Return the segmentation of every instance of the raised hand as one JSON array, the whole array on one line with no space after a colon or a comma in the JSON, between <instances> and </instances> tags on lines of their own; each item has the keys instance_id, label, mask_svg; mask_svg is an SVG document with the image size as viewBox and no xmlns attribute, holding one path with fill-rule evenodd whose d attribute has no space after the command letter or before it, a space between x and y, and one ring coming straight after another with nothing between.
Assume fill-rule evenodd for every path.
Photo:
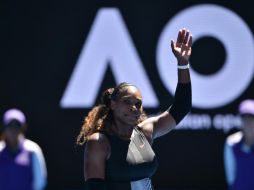
<instances>
[{"instance_id":1,"label":"raised hand","mask_svg":"<svg viewBox=\"0 0 254 190\"><path fill-rule=\"evenodd\" d=\"M182 28L184 29L180 29L178 33L177 41L175 43L172 39L171 41L171 45L172 51L176 58L177 58L178 62L179 65L183 65L188 64L191 53L192 40L192 36L188 29Z\"/></svg>"}]
</instances>

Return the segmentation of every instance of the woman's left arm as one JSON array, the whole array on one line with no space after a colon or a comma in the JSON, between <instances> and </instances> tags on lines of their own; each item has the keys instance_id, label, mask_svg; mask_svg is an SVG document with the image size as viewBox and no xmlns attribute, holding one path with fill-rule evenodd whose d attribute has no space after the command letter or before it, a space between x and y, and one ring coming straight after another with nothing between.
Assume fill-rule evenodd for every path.
<instances>
[{"instance_id":1,"label":"woman's left arm","mask_svg":"<svg viewBox=\"0 0 254 190\"><path fill-rule=\"evenodd\" d=\"M142 124L144 132L147 132L151 134L153 139L158 137L164 135L173 129L185 116L189 112L191 108L191 102L192 97L191 92L191 83L189 69L189 59L191 54L192 36L190 32L184 28L178 31L178 36L176 42L171 39L171 47L172 51L176 58L178 63L178 83L177 85L173 103L169 108L169 109L159 115L155 117L152 117L148 119Z\"/></svg>"}]
</instances>

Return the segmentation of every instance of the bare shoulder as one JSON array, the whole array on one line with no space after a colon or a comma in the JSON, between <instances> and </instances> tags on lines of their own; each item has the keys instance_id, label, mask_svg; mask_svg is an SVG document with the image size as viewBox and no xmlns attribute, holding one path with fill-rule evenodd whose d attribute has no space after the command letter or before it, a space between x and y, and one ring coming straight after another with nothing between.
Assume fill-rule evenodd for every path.
<instances>
[{"instance_id":1,"label":"bare shoulder","mask_svg":"<svg viewBox=\"0 0 254 190\"><path fill-rule=\"evenodd\" d=\"M89 142L92 143L90 142L101 144L108 143L108 138L103 133L97 132L92 134L88 137L87 143L88 142Z\"/></svg>"},{"instance_id":2,"label":"bare shoulder","mask_svg":"<svg viewBox=\"0 0 254 190\"><path fill-rule=\"evenodd\" d=\"M85 151L86 155L95 155L99 156L107 155L109 152L110 146L108 138L104 134L97 132L89 136L87 142L86 141ZM90 154L87 154L88 153Z\"/></svg>"}]
</instances>

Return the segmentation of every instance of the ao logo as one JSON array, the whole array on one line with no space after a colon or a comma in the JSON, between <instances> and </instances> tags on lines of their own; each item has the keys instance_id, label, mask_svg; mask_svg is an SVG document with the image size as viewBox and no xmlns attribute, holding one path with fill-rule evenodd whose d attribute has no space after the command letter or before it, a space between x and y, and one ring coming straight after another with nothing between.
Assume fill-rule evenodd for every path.
<instances>
[{"instance_id":1,"label":"ao logo","mask_svg":"<svg viewBox=\"0 0 254 190\"><path fill-rule=\"evenodd\" d=\"M223 66L219 71L212 75L206 76L191 70L193 85L193 107L206 109L220 107L232 101L243 93L248 86L252 79L254 68L254 49L253 38L250 30L243 20L230 10L216 5L206 4L190 7L180 12L169 21L160 35L156 53L157 57L157 65L162 81L171 94L174 94L176 83L177 83L176 62L173 56L169 56L170 52L169 42L171 38L175 38L176 32L184 26L190 29L194 36L194 42L201 37L211 36L222 42L226 51L227 57ZM81 53L60 103L62 108L87 107L93 106L101 83L107 67L110 66L117 83L127 81L137 85L141 90L144 97L144 106L155 108L158 106L158 100L155 94L144 69L141 61L118 9L112 8L104 8L99 10Z\"/></svg>"}]
</instances>

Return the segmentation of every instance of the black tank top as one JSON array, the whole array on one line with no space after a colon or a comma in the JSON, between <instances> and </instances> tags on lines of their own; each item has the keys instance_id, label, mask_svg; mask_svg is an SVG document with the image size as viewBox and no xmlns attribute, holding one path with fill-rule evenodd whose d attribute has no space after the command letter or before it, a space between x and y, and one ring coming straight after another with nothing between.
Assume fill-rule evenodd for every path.
<instances>
[{"instance_id":1,"label":"black tank top","mask_svg":"<svg viewBox=\"0 0 254 190\"><path fill-rule=\"evenodd\" d=\"M110 157L106 162L106 173L107 189L112 190L153 190L150 178L155 172L157 168L158 164L155 154L145 136L141 130L135 126L132 134L131 140L123 140L116 136L106 134L109 140L111 148L111 153Z\"/></svg>"}]
</instances>

